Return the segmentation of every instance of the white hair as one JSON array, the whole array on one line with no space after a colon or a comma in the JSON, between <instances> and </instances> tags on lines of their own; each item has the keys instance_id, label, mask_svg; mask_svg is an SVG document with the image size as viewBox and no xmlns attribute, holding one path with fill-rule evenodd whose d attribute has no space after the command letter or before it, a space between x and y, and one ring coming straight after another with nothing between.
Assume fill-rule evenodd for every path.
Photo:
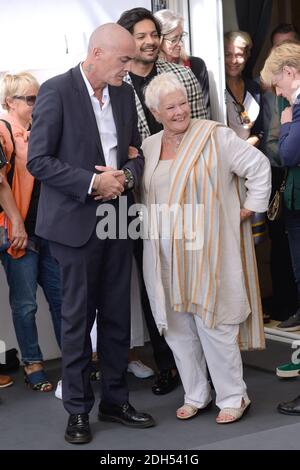
<instances>
[{"instance_id":1,"label":"white hair","mask_svg":"<svg viewBox=\"0 0 300 470\"><path fill-rule=\"evenodd\" d=\"M167 9L157 11L154 15L156 19L157 18L160 22L161 24L161 30L162 36L169 34L179 26L183 27L184 22L184 18L180 15L177 14L171 10Z\"/></svg>"},{"instance_id":2,"label":"white hair","mask_svg":"<svg viewBox=\"0 0 300 470\"><path fill-rule=\"evenodd\" d=\"M170 93L177 91L182 91L187 98L187 92L185 87L179 80L176 75L172 72L167 72L158 75L151 80L145 91L145 102L146 106L150 109L151 108L157 111L159 108L159 104L162 97Z\"/></svg>"}]
</instances>

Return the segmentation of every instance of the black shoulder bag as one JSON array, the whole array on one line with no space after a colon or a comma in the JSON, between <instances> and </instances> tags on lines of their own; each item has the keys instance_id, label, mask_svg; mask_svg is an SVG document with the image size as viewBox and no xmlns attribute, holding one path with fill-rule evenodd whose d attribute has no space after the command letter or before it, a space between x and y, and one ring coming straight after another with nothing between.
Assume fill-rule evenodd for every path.
<instances>
[{"instance_id":1,"label":"black shoulder bag","mask_svg":"<svg viewBox=\"0 0 300 470\"><path fill-rule=\"evenodd\" d=\"M282 213L283 205L283 200L286 182L287 176L287 169L285 169L285 171L283 179L279 187L276 191L272 199L269 204L267 211L267 218L271 221L276 221L280 219Z\"/></svg>"}]
</instances>

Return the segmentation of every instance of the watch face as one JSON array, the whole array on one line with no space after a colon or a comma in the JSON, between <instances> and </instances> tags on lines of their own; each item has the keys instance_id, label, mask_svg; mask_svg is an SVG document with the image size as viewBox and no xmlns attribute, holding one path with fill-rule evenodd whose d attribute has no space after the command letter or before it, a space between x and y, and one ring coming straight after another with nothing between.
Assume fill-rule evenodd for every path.
<instances>
[{"instance_id":1,"label":"watch face","mask_svg":"<svg viewBox=\"0 0 300 470\"><path fill-rule=\"evenodd\" d=\"M134 179L132 174L131 171L126 169L124 172L125 174L125 185L126 189L132 189L134 186Z\"/></svg>"}]
</instances>

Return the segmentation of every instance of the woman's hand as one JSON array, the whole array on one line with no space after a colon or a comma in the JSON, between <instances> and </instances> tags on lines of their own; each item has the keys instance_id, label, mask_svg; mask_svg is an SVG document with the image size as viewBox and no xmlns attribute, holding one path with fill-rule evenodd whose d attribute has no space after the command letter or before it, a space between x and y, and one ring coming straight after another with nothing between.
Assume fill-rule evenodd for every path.
<instances>
[{"instance_id":1,"label":"woman's hand","mask_svg":"<svg viewBox=\"0 0 300 470\"><path fill-rule=\"evenodd\" d=\"M11 248L12 248L17 251L21 249L25 249L27 245L28 236L25 229L22 219L17 219L12 221L12 232L10 241L11 243Z\"/></svg>"},{"instance_id":2,"label":"woman's hand","mask_svg":"<svg viewBox=\"0 0 300 470\"><path fill-rule=\"evenodd\" d=\"M256 147L259 145L260 140L258 136L254 135L253 135L251 136L247 139L247 141L248 143Z\"/></svg>"},{"instance_id":3,"label":"woman's hand","mask_svg":"<svg viewBox=\"0 0 300 470\"><path fill-rule=\"evenodd\" d=\"M286 124L284 123L292 122L292 107L287 107L282 111L281 118L281 124Z\"/></svg>"},{"instance_id":4,"label":"woman's hand","mask_svg":"<svg viewBox=\"0 0 300 470\"><path fill-rule=\"evenodd\" d=\"M242 208L240 211L240 218L241 222L242 222L254 214L254 212L245 208Z\"/></svg>"},{"instance_id":5,"label":"woman's hand","mask_svg":"<svg viewBox=\"0 0 300 470\"><path fill-rule=\"evenodd\" d=\"M137 158L137 157L139 154L138 150L134 147L133 146L129 146L128 151L128 158L131 159Z\"/></svg>"}]
</instances>

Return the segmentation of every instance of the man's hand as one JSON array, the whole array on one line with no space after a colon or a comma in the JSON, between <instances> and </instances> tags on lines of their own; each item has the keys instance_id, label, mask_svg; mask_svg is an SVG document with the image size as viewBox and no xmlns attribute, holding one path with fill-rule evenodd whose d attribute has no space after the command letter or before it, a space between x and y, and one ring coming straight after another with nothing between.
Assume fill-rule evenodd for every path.
<instances>
[{"instance_id":1,"label":"man's hand","mask_svg":"<svg viewBox=\"0 0 300 470\"><path fill-rule=\"evenodd\" d=\"M287 107L282 111L281 118L281 124L286 124L284 123L292 122L292 107Z\"/></svg>"},{"instance_id":2,"label":"man's hand","mask_svg":"<svg viewBox=\"0 0 300 470\"><path fill-rule=\"evenodd\" d=\"M240 211L240 221L242 222L254 214L254 212L245 208L242 208Z\"/></svg>"},{"instance_id":3,"label":"man's hand","mask_svg":"<svg viewBox=\"0 0 300 470\"><path fill-rule=\"evenodd\" d=\"M124 190L125 178L123 170L116 170L110 167L102 166L94 166L99 171L103 173L97 174L94 180L92 191L92 195L95 200L102 200L106 201L117 197L121 195Z\"/></svg>"}]
</instances>

